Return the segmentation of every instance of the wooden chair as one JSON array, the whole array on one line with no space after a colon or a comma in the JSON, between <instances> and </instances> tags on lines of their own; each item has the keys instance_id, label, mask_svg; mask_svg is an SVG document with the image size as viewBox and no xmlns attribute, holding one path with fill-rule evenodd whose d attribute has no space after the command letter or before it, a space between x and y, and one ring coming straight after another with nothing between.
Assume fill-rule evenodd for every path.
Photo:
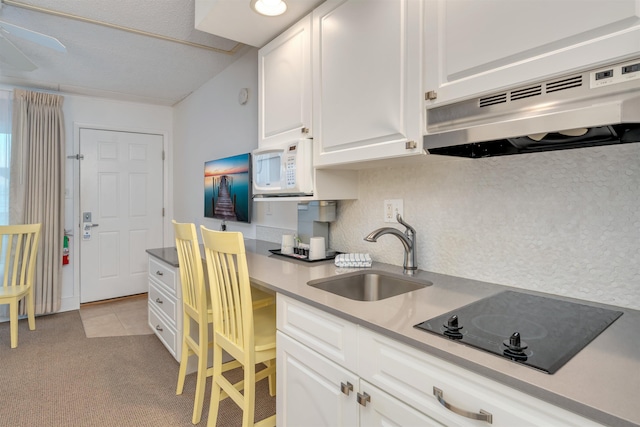
<instances>
[{"instance_id":1,"label":"wooden chair","mask_svg":"<svg viewBox=\"0 0 640 427\"><path fill-rule=\"evenodd\" d=\"M220 400L230 397L243 411L242 426L275 426L275 415L254 424L255 406L255 383L268 376L270 394L275 396L276 319L275 304L255 310L252 307L252 300L243 235L238 232L220 232L207 229L201 225L212 302L214 309L214 356L211 400L207 426L216 426ZM221 362L223 350L232 356L242 365L244 373L243 380L233 384L223 376L224 369ZM256 364L262 363L268 367L256 373Z\"/></svg>"},{"instance_id":2,"label":"wooden chair","mask_svg":"<svg viewBox=\"0 0 640 427\"><path fill-rule=\"evenodd\" d=\"M41 224L27 224L23 225L0 226L0 260L3 273L2 284L0 291L0 304L10 304L10 326L11 348L16 348L18 343L18 304L21 299L25 298L29 329L35 331L35 313L33 289L34 276L41 228Z\"/></svg>"},{"instance_id":3,"label":"wooden chair","mask_svg":"<svg viewBox=\"0 0 640 427\"><path fill-rule=\"evenodd\" d=\"M177 223L174 219L173 222L181 281L183 308L183 328L181 352L181 359L176 394L180 395L183 391L189 357L193 355L197 356L197 375L192 424L200 423L205 392L206 378L214 373L212 368L207 368L208 362L208 350L214 344L209 339L209 330L213 320L213 314L205 283L202 260L195 224L191 223ZM276 303L273 295L251 288L257 306L264 306ZM234 360L224 365L224 371L238 367L239 363ZM192 322L197 325L197 333L192 331Z\"/></svg>"}]
</instances>

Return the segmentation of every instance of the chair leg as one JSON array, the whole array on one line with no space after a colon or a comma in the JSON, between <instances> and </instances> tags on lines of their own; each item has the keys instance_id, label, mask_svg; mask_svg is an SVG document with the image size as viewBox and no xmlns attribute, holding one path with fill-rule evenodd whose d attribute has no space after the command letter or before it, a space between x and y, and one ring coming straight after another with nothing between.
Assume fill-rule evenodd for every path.
<instances>
[{"instance_id":1,"label":"chair leg","mask_svg":"<svg viewBox=\"0 0 640 427\"><path fill-rule=\"evenodd\" d=\"M10 330L11 348L16 348L18 343L18 301L14 299L9 303L10 307Z\"/></svg>"},{"instance_id":2,"label":"chair leg","mask_svg":"<svg viewBox=\"0 0 640 427\"><path fill-rule=\"evenodd\" d=\"M255 382L256 378L255 368L255 364L246 364L244 371L244 391L243 395L244 399L243 406L243 416L242 427L254 426L255 410L255 390L256 386Z\"/></svg>"},{"instance_id":3,"label":"chair leg","mask_svg":"<svg viewBox=\"0 0 640 427\"><path fill-rule=\"evenodd\" d=\"M182 345L181 352L181 361L180 363L178 379L176 391L176 395L182 395L185 381L188 362L189 352L188 345L186 339L189 333L189 319L185 314L183 321L184 326L183 327Z\"/></svg>"},{"instance_id":4,"label":"chair leg","mask_svg":"<svg viewBox=\"0 0 640 427\"><path fill-rule=\"evenodd\" d=\"M201 419L206 385L208 357L208 343L206 329L208 325L198 325L199 329L199 339L197 356L198 360L197 374L196 387L192 420L193 425L199 423Z\"/></svg>"},{"instance_id":5,"label":"chair leg","mask_svg":"<svg viewBox=\"0 0 640 427\"><path fill-rule=\"evenodd\" d=\"M222 376L222 348L214 344L213 351L213 374L211 392L209 413L208 414L207 427L215 427L217 423L221 391L221 388L217 381L220 376Z\"/></svg>"},{"instance_id":6,"label":"chair leg","mask_svg":"<svg viewBox=\"0 0 640 427\"><path fill-rule=\"evenodd\" d=\"M29 291L25 300L28 319L29 330L35 330L35 308L34 299L33 286Z\"/></svg>"},{"instance_id":7,"label":"chair leg","mask_svg":"<svg viewBox=\"0 0 640 427\"><path fill-rule=\"evenodd\" d=\"M268 376L269 389L269 393L272 398L276 395L276 374L274 370L274 373ZM276 363L275 359L263 362L265 366L270 367Z\"/></svg>"}]
</instances>

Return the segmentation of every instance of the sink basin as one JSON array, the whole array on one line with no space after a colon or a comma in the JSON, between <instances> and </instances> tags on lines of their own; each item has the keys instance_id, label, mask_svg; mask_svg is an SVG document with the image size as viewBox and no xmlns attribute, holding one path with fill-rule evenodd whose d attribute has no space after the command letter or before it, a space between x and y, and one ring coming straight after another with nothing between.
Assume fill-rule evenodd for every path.
<instances>
[{"instance_id":1,"label":"sink basin","mask_svg":"<svg viewBox=\"0 0 640 427\"><path fill-rule=\"evenodd\" d=\"M409 278L384 272L374 271L358 271L337 276L309 281L308 285L343 297L358 301L377 301L424 288L432 284L428 281Z\"/></svg>"}]
</instances>

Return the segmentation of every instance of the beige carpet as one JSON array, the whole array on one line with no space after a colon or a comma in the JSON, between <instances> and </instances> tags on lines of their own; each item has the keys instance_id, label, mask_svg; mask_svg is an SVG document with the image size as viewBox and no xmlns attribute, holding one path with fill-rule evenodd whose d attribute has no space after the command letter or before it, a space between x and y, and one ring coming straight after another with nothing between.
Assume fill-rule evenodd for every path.
<instances>
[{"instance_id":1,"label":"beige carpet","mask_svg":"<svg viewBox=\"0 0 640 427\"><path fill-rule=\"evenodd\" d=\"M195 381L195 374L188 375L183 395L175 396L178 364L154 335L125 336L102 338L86 338L78 310L36 318L36 331L29 331L26 320L20 320L18 348L10 349L9 322L0 324L0 382L2 393L0 408L0 425L16 426L191 426ZM268 396L268 384L266 379L257 384L256 421L275 413L275 398ZM217 426L241 426L241 410L227 398L222 404ZM209 378L201 426L206 425L210 387ZM237 369L232 375L242 375Z\"/></svg>"}]
</instances>

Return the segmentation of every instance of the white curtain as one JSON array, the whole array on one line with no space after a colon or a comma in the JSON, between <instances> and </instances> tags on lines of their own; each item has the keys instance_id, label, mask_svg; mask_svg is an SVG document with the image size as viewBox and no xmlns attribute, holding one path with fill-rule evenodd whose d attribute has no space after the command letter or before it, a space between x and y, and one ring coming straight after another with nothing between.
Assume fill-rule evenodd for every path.
<instances>
[{"instance_id":1,"label":"white curtain","mask_svg":"<svg viewBox=\"0 0 640 427\"><path fill-rule=\"evenodd\" d=\"M30 223L42 223L42 228L34 288L36 314L41 314L57 312L60 308L62 283L62 251L64 232L64 214L65 140L64 118L62 109L63 97L59 95L14 89L11 163L10 220L11 224Z\"/></svg>"}]
</instances>

